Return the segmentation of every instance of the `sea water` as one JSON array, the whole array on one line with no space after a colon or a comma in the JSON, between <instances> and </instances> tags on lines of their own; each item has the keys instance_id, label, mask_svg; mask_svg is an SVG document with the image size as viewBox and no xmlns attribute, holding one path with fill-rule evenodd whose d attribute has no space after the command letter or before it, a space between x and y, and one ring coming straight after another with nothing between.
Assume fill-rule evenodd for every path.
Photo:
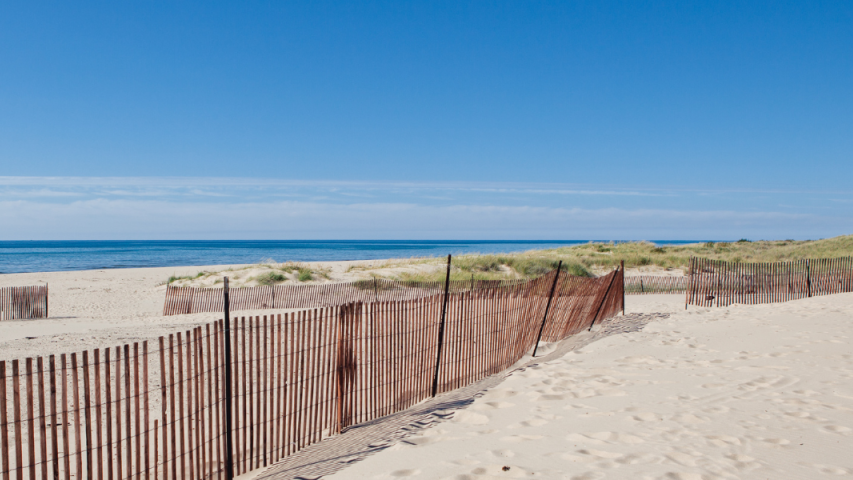
<instances>
[{"instance_id":1,"label":"sea water","mask_svg":"<svg viewBox=\"0 0 853 480\"><path fill-rule=\"evenodd\" d=\"M575 245L589 242L589 240L540 241L460 240L296 240L290 241L266 240L200 241L0 241L0 273L42 272L97 269L234 264L248 264L272 260L277 262L362 260L454 255L468 253L508 253ZM695 241L654 241L657 245L694 243Z\"/></svg>"}]
</instances>

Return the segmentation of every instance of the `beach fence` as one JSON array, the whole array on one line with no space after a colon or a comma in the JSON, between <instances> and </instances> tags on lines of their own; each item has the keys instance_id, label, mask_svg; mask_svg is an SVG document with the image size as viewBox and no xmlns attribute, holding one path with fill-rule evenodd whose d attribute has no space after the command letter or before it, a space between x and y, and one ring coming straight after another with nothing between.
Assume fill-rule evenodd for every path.
<instances>
[{"instance_id":1,"label":"beach fence","mask_svg":"<svg viewBox=\"0 0 853 480\"><path fill-rule=\"evenodd\" d=\"M0 321L5 320L44 318L48 318L48 285L41 286L5 287L0 288Z\"/></svg>"},{"instance_id":2,"label":"beach fence","mask_svg":"<svg viewBox=\"0 0 853 480\"><path fill-rule=\"evenodd\" d=\"M701 306L727 306L735 303L742 304L764 304L853 291L853 257L845 257L830 259L808 259L789 262L757 263L737 263L691 257L688 268L688 285L686 295L686 304Z\"/></svg>"},{"instance_id":3,"label":"beach fence","mask_svg":"<svg viewBox=\"0 0 853 480\"><path fill-rule=\"evenodd\" d=\"M234 288L230 289L232 311L243 310L316 308L342 305L348 303L406 300L420 298L443 293L445 288L445 282L421 282L374 279L349 282L321 284L260 286ZM166 292L163 312L164 316L183 314L223 311L223 288L172 287L168 285ZM520 279L503 280L472 280L450 281L450 292L493 288L519 284L525 281Z\"/></svg>"},{"instance_id":4,"label":"beach fence","mask_svg":"<svg viewBox=\"0 0 853 480\"><path fill-rule=\"evenodd\" d=\"M643 294L666 294L685 293L687 288L687 276L669 276L642 275L638 276L625 276L625 293L630 295Z\"/></svg>"},{"instance_id":5,"label":"beach fence","mask_svg":"<svg viewBox=\"0 0 853 480\"><path fill-rule=\"evenodd\" d=\"M438 393L450 391L511 367L536 345L539 336L550 341L560 340L616 314L624 306L621 269L597 279L578 278L556 271L528 282L403 300L363 302L260 316L233 316L227 327L223 319L147 342L83 352L0 362L0 479L5 480L177 480L224 479L260 468L353 426L400 411Z\"/></svg>"}]
</instances>

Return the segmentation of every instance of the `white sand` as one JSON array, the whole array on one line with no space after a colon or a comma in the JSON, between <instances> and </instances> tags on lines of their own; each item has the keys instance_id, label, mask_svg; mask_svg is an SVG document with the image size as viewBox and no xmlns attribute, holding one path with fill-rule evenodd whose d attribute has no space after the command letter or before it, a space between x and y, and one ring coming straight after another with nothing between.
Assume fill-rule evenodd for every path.
<instances>
[{"instance_id":1,"label":"white sand","mask_svg":"<svg viewBox=\"0 0 853 480\"><path fill-rule=\"evenodd\" d=\"M527 477L564 479L631 478L711 479L716 478L818 478L853 473L853 354L849 345L853 324L853 293L773 305L684 310L682 295L627 296L628 312L672 312L672 318L649 325L642 332L610 337L550 363L518 372L448 421L336 474L336 478L518 478ZM160 284L170 275L186 275L214 267L162 268L0 275L0 286L51 283L50 320L0 321L0 357L6 359L74 351L149 339L219 317L216 313L161 317L165 287ZM341 264L331 268L343 276L349 266Z\"/></svg>"},{"instance_id":2,"label":"white sand","mask_svg":"<svg viewBox=\"0 0 853 480\"><path fill-rule=\"evenodd\" d=\"M149 340L221 318L221 314L210 313L170 316L162 316L166 288L165 281L171 276L195 275L199 271L222 271L228 268L242 268L246 265L205 266L117 269L60 272L6 274L0 275L0 287L49 284L49 318L17 321L0 321L0 359L4 360L57 353L77 352L91 348L115 346L136 341ZM335 281L345 281L369 275L358 269L351 271L350 266L375 266L376 261L357 262L313 262L306 265L327 271ZM227 272L230 278L237 276L237 285L256 272L255 271ZM247 315L270 313L269 309L254 311L239 311L239 315Z\"/></svg>"},{"instance_id":3,"label":"white sand","mask_svg":"<svg viewBox=\"0 0 853 480\"><path fill-rule=\"evenodd\" d=\"M538 478L549 479L810 479L853 475L853 353L850 339L853 332L853 293L772 305L683 310L683 297L661 295L628 297L628 311L664 307L678 314L647 326L642 332L611 336L552 362L517 372L448 420L327 478L352 479L430 478L469 479Z\"/></svg>"}]
</instances>

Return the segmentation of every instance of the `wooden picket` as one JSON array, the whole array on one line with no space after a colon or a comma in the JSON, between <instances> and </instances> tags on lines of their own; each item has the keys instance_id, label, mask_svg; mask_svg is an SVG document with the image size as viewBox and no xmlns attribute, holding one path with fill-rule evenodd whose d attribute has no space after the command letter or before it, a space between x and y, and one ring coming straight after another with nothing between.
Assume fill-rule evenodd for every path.
<instances>
[{"instance_id":1,"label":"wooden picket","mask_svg":"<svg viewBox=\"0 0 853 480\"><path fill-rule=\"evenodd\" d=\"M625 287L625 294L633 295L640 294L668 294L685 293L687 288L687 276L641 275L635 275L633 276L625 276L624 289Z\"/></svg>"},{"instance_id":2,"label":"wooden picket","mask_svg":"<svg viewBox=\"0 0 853 480\"><path fill-rule=\"evenodd\" d=\"M443 293L444 289L444 282L420 282L400 281L374 278L374 279L340 283L243 287L230 289L232 297L231 306L232 311L242 310L319 308L337 306L355 302L397 301L421 298ZM167 286L163 315L171 315L223 311L221 288L174 287ZM473 280L451 281L450 292L458 292L472 290L482 290L525 283L523 280Z\"/></svg>"},{"instance_id":3,"label":"wooden picket","mask_svg":"<svg viewBox=\"0 0 853 480\"><path fill-rule=\"evenodd\" d=\"M753 304L774 303L817 296L849 292L853 291L853 256L831 259L808 259L789 262L757 263L735 263L691 257L688 268L686 298L685 305L709 306L727 306L733 304Z\"/></svg>"},{"instance_id":4,"label":"wooden picket","mask_svg":"<svg viewBox=\"0 0 853 480\"><path fill-rule=\"evenodd\" d=\"M48 318L48 284L41 286L7 287L0 288L0 321L5 320L10 320Z\"/></svg>"},{"instance_id":5,"label":"wooden picket","mask_svg":"<svg viewBox=\"0 0 853 480\"><path fill-rule=\"evenodd\" d=\"M247 317L234 317L231 323L232 356L224 358L225 328L222 320L159 338L154 351L144 342L82 352L0 362L0 480L198 480L224 480L227 436L232 438L235 474L239 475L263 467L348 428L409 408L431 396L433 380L438 377L438 393L450 391L511 367L534 347L538 330L544 321L544 341L559 341L621 310L623 272L618 270L600 278L579 278L556 272L525 282L455 285L447 297L444 343L438 359L438 343L444 292L427 286L374 283L367 301ZM267 287L241 292L234 300L241 305L274 304L275 288ZM225 368L232 369L231 411L226 411ZM188 306L197 292L177 290L178 305ZM349 286L327 291L323 301L346 297ZM316 291L303 288L294 303L318 298ZM555 277L559 274L547 318L544 313ZM394 300L384 299L383 291L411 297ZM225 432L226 415L233 420L231 432Z\"/></svg>"}]
</instances>

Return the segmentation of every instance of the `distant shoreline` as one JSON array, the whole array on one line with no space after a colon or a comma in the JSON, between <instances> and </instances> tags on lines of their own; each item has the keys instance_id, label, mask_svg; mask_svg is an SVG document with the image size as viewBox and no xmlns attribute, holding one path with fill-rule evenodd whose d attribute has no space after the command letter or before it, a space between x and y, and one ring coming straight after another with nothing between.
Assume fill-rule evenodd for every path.
<instances>
[{"instance_id":1,"label":"distant shoreline","mask_svg":"<svg viewBox=\"0 0 853 480\"><path fill-rule=\"evenodd\" d=\"M609 240L94 240L78 241L31 240L27 241L0 241L0 274L77 271L134 268L173 267L202 267L214 265L245 265L271 260L281 263L289 261L304 262L365 261L482 253L487 254L516 253L525 251L586 244L590 242L609 242ZM702 242L693 240L656 240L649 242L658 245L682 245ZM625 240L613 243L632 242Z\"/></svg>"}]
</instances>

